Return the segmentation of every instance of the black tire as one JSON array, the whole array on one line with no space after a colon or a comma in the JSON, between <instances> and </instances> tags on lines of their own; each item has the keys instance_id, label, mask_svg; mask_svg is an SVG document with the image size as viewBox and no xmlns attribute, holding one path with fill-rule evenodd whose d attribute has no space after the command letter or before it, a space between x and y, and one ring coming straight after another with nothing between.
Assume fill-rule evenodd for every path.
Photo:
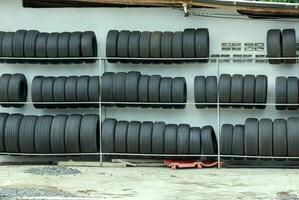
<instances>
[{"instance_id":1,"label":"black tire","mask_svg":"<svg viewBox=\"0 0 299 200\"><path fill-rule=\"evenodd\" d=\"M10 74L2 74L0 80L0 102L9 102L8 93L9 83L12 75ZM8 107L12 106L10 104L2 103L2 107Z\"/></svg>"},{"instance_id":2,"label":"black tire","mask_svg":"<svg viewBox=\"0 0 299 200\"><path fill-rule=\"evenodd\" d=\"M153 31L151 35L150 46L150 57L153 58L161 58L161 44L162 32L158 31L154 31L154 33ZM152 63L157 64L161 63L161 61L159 60L152 60Z\"/></svg>"},{"instance_id":3,"label":"black tire","mask_svg":"<svg viewBox=\"0 0 299 200\"><path fill-rule=\"evenodd\" d=\"M206 107L214 108L217 107L217 95L218 91L217 86L217 77L215 76L207 76L205 80L206 92L206 102L211 104Z\"/></svg>"},{"instance_id":4,"label":"black tire","mask_svg":"<svg viewBox=\"0 0 299 200\"><path fill-rule=\"evenodd\" d=\"M141 123L136 121L132 121L130 122L129 123L127 133L127 152L130 153L136 153L136 154L140 152L139 150L140 136L140 131Z\"/></svg>"},{"instance_id":5,"label":"black tire","mask_svg":"<svg viewBox=\"0 0 299 200\"><path fill-rule=\"evenodd\" d=\"M157 103L160 102L160 88L161 76L159 75L152 75L151 77L150 75L148 86L148 94L149 102L153 103ZM157 104L152 104L151 107L156 108L161 106Z\"/></svg>"},{"instance_id":6,"label":"black tire","mask_svg":"<svg viewBox=\"0 0 299 200\"><path fill-rule=\"evenodd\" d=\"M287 103L290 104L298 104L298 81L297 77L288 77L287 80ZM299 107L296 105L288 105L287 108L289 110L295 110Z\"/></svg>"},{"instance_id":7,"label":"black tire","mask_svg":"<svg viewBox=\"0 0 299 200\"><path fill-rule=\"evenodd\" d=\"M32 81L31 88L31 97L33 104L34 107L37 108L42 108L46 106L44 104L34 103L37 102L42 102L42 86L43 80L46 78L43 76L35 76ZM1 87L1 85L3 84L0 84L0 89ZM0 82L1 82L2 79L0 79ZM1 92L1 89L0 90Z\"/></svg>"},{"instance_id":8,"label":"black tire","mask_svg":"<svg viewBox=\"0 0 299 200\"><path fill-rule=\"evenodd\" d=\"M139 51L140 57L141 58L150 58L150 46L151 36L151 32L147 31L145 31L141 33L140 38L139 48L140 52ZM150 61L148 60L141 60L142 63L150 63Z\"/></svg>"},{"instance_id":9,"label":"black tire","mask_svg":"<svg viewBox=\"0 0 299 200\"><path fill-rule=\"evenodd\" d=\"M90 77L88 76L80 76L79 78L78 76L77 87L77 101L80 102L85 102L83 103L78 103L78 106L85 108L86 107L90 107L91 105L87 103L89 100L88 96L89 92L88 90L89 88L89 81Z\"/></svg>"},{"instance_id":10,"label":"black tire","mask_svg":"<svg viewBox=\"0 0 299 200\"><path fill-rule=\"evenodd\" d=\"M34 137L36 153L51 153L50 137L51 131L51 127L53 119L53 116L47 115L42 115L44 116L40 116L37 120L35 128L35 133Z\"/></svg>"},{"instance_id":11,"label":"black tire","mask_svg":"<svg viewBox=\"0 0 299 200\"><path fill-rule=\"evenodd\" d=\"M55 104L56 107L63 108L67 108L67 105L64 103L66 102L65 95L65 87L66 79L68 79L64 76L60 76L55 78L53 88L53 96L54 102L64 102L61 104Z\"/></svg>"},{"instance_id":12,"label":"black tire","mask_svg":"<svg viewBox=\"0 0 299 200\"><path fill-rule=\"evenodd\" d=\"M244 135L244 139L245 155L248 156L258 156L259 152L258 138L259 136L259 124L257 119L253 118L248 118L245 122Z\"/></svg>"},{"instance_id":13,"label":"black tire","mask_svg":"<svg viewBox=\"0 0 299 200\"><path fill-rule=\"evenodd\" d=\"M163 77L162 79L161 77L160 88L160 102L165 103L172 103L172 87L173 79L169 77ZM173 106L171 105L160 105L164 108L170 108Z\"/></svg>"},{"instance_id":14,"label":"black tire","mask_svg":"<svg viewBox=\"0 0 299 200\"><path fill-rule=\"evenodd\" d=\"M77 32L72 32L69 39L69 57L74 57L74 58L83 56L82 55L81 52L81 44L82 32L76 31ZM75 63L79 64L82 63L82 60L80 59L76 59L71 62Z\"/></svg>"},{"instance_id":15,"label":"black tire","mask_svg":"<svg viewBox=\"0 0 299 200\"><path fill-rule=\"evenodd\" d=\"M278 77L276 78L275 87L275 103L278 104L287 104L287 81L286 77ZM286 109L286 105L276 105L276 109L279 110L284 110Z\"/></svg>"},{"instance_id":16,"label":"black tire","mask_svg":"<svg viewBox=\"0 0 299 200\"><path fill-rule=\"evenodd\" d=\"M149 90L149 80L150 76L146 75L142 75L139 77L138 90L138 102L142 103L141 106L142 107L148 107L148 103L147 105L146 102L149 102L148 92Z\"/></svg>"},{"instance_id":17,"label":"black tire","mask_svg":"<svg viewBox=\"0 0 299 200\"><path fill-rule=\"evenodd\" d=\"M53 64L57 64L62 62L62 60L55 60L58 56L58 43L60 34L59 33L53 32L54 33L50 33L48 37L47 44L47 56L50 58L54 58L53 60L49 61Z\"/></svg>"},{"instance_id":18,"label":"black tire","mask_svg":"<svg viewBox=\"0 0 299 200\"><path fill-rule=\"evenodd\" d=\"M233 137L233 129L234 129L233 125L229 124L224 124L223 126L222 124L220 139L221 137L220 144L220 154L223 155L232 155L232 151ZM223 157L223 159L230 159L230 157Z\"/></svg>"},{"instance_id":19,"label":"black tire","mask_svg":"<svg viewBox=\"0 0 299 200\"><path fill-rule=\"evenodd\" d=\"M244 77L243 94L243 98L244 108L252 108L255 106L251 105L247 105L249 104L253 104L254 103L255 95L255 76L253 75L245 75Z\"/></svg>"},{"instance_id":20,"label":"black tire","mask_svg":"<svg viewBox=\"0 0 299 200\"><path fill-rule=\"evenodd\" d=\"M49 33L39 33L36 39L36 49L35 54L37 58L45 58L49 57L47 55L47 42L49 35ZM44 64L48 64L50 60L42 59L38 61L40 62L38 63Z\"/></svg>"},{"instance_id":21,"label":"black tire","mask_svg":"<svg viewBox=\"0 0 299 200\"><path fill-rule=\"evenodd\" d=\"M204 108L207 106L203 104L196 104L199 103L206 103L206 83L205 79L207 79L203 76L196 76L194 80L194 92L195 106L198 109Z\"/></svg>"},{"instance_id":22,"label":"black tire","mask_svg":"<svg viewBox=\"0 0 299 200\"><path fill-rule=\"evenodd\" d=\"M80 144L81 152L84 153L94 153L98 152L99 130L99 119L98 115L91 114L87 114L82 117L80 131Z\"/></svg>"},{"instance_id":23,"label":"black tire","mask_svg":"<svg viewBox=\"0 0 299 200\"><path fill-rule=\"evenodd\" d=\"M5 34L5 32L1 31L0 32L0 57L4 56L2 54L2 50L3 38ZM0 59L0 63L3 63L3 61L4 60Z\"/></svg>"},{"instance_id":24,"label":"black tire","mask_svg":"<svg viewBox=\"0 0 299 200\"><path fill-rule=\"evenodd\" d=\"M208 58L210 55L209 51L210 51L209 37L209 33L208 29L204 28L201 28L196 30L195 41L195 56L198 58ZM199 62L208 62L208 59L202 59L204 60L199 60Z\"/></svg>"},{"instance_id":25,"label":"black tire","mask_svg":"<svg viewBox=\"0 0 299 200\"><path fill-rule=\"evenodd\" d=\"M115 130L117 122L115 119L105 119L103 123L101 128L102 128L100 145L103 153L114 153L115 151Z\"/></svg>"},{"instance_id":26,"label":"black tire","mask_svg":"<svg viewBox=\"0 0 299 200\"><path fill-rule=\"evenodd\" d=\"M202 148L204 154L207 155L216 155L218 151L217 139L213 128L212 126L204 126L201 130ZM207 159L216 159L216 157L212 156L214 157L207 157Z\"/></svg>"},{"instance_id":27,"label":"black tire","mask_svg":"<svg viewBox=\"0 0 299 200\"><path fill-rule=\"evenodd\" d=\"M19 147L19 130L21 122L23 118L23 115L19 114L13 114L9 115L6 121L5 129L4 134L5 148L6 152L11 153L18 153L20 152Z\"/></svg>"},{"instance_id":28,"label":"black tire","mask_svg":"<svg viewBox=\"0 0 299 200\"><path fill-rule=\"evenodd\" d=\"M113 84L113 88L112 86L113 94L113 102L125 102L126 98L125 100L126 79L126 75L128 75L124 72L118 72L114 75ZM128 106L125 104L116 104L116 106L123 107ZM110 89L111 91L111 86Z\"/></svg>"},{"instance_id":29,"label":"black tire","mask_svg":"<svg viewBox=\"0 0 299 200\"><path fill-rule=\"evenodd\" d=\"M57 57L62 57L66 58L69 57L69 42L71 33L69 32L63 32L59 34L57 48ZM66 63L65 64L71 63L70 60L58 60L62 63Z\"/></svg>"},{"instance_id":30,"label":"black tire","mask_svg":"<svg viewBox=\"0 0 299 200\"><path fill-rule=\"evenodd\" d=\"M295 29L284 29L282 32L282 57L286 57L293 58L297 57L296 54L296 36ZM296 63L296 59L285 59L284 58L283 63L288 64L294 64Z\"/></svg>"},{"instance_id":31,"label":"black tire","mask_svg":"<svg viewBox=\"0 0 299 200\"><path fill-rule=\"evenodd\" d=\"M94 76L90 77L89 81L88 96L89 102L94 102L90 104L92 105L90 106L95 107L99 107L100 89L100 80L99 76Z\"/></svg>"},{"instance_id":32,"label":"black tire","mask_svg":"<svg viewBox=\"0 0 299 200\"><path fill-rule=\"evenodd\" d=\"M166 125L164 122L155 122L153 123L152 136L152 153L155 154L163 154L164 152L164 137Z\"/></svg>"},{"instance_id":33,"label":"black tire","mask_svg":"<svg viewBox=\"0 0 299 200\"><path fill-rule=\"evenodd\" d=\"M0 31L0 56L2 57L3 56L2 53L2 47L3 41L2 43L3 39L3 36L4 38L5 32L4 31ZM0 63L3 63L4 60L0 59Z\"/></svg>"},{"instance_id":34,"label":"black tire","mask_svg":"<svg viewBox=\"0 0 299 200\"><path fill-rule=\"evenodd\" d=\"M25 36L27 32L26 30L17 30L14 35L13 42L13 53L14 57L18 57L20 58L25 56L24 52L24 48ZM17 62L22 62L21 60L17 60Z\"/></svg>"},{"instance_id":35,"label":"black tire","mask_svg":"<svg viewBox=\"0 0 299 200\"><path fill-rule=\"evenodd\" d=\"M181 32L174 32L172 39L172 57L175 58L183 58L183 33ZM181 60L176 60L173 62L178 63L183 63L183 61Z\"/></svg>"},{"instance_id":36,"label":"black tire","mask_svg":"<svg viewBox=\"0 0 299 200\"><path fill-rule=\"evenodd\" d=\"M298 142L299 144L299 136L298 132L299 128L299 118L297 117L291 117L287 119L287 138L288 156L292 157L298 157L299 155Z\"/></svg>"},{"instance_id":37,"label":"black tire","mask_svg":"<svg viewBox=\"0 0 299 200\"><path fill-rule=\"evenodd\" d=\"M201 146L202 148L201 139L201 129L198 127L193 127L191 128L190 129L189 147L189 153L192 154L197 154L197 155L201 154ZM199 158L198 156L197 158Z\"/></svg>"},{"instance_id":38,"label":"black tire","mask_svg":"<svg viewBox=\"0 0 299 200\"><path fill-rule=\"evenodd\" d=\"M244 125L235 125L233 131L232 148L232 155L240 156L244 156L245 155L244 144ZM245 158L235 157L234 160L242 160Z\"/></svg>"},{"instance_id":39,"label":"black tire","mask_svg":"<svg viewBox=\"0 0 299 200\"><path fill-rule=\"evenodd\" d=\"M177 132L178 126L174 124L167 124L165 130L164 147L164 153L167 154L176 154L177 152Z\"/></svg>"},{"instance_id":40,"label":"black tire","mask_svg":"<svg viewBox=\"0 0 299 200\"><path fill-rule=\"evenodd\" d=\"M278 157L285 157L288 155L287 144L287 124L286 120L282 119L275 119L273 122L273 156ZM285 159L280 159L283 160Z\"/></svg>"},{"instance_id":41,"label":"black tire","mask_svg":"<svg viewBox=\"0 0 299 200\"><path fill-rule=\"evenodd\" d=\"M42 87L41 91L42 95L42 102L45 102L44 106L47 108L54 108L57 106L54 104L50 102L54 102L53 88L55 79L55 77L45 77L42 82Z\"/></svg>"},{"instance_id":42,"label":"black tire","mask_svg":"<svg viewBox=\"0 0 299 200\"><path fill-rule=\"evenodd\" d=\"M51 152L54 153L64 153L66 152L65 147L65 132L66 124L68 117L67 115L56 115L53 119L51 127L50 141L51 147Z\"/></svg>"},{"instance_id":43,"label":"black tire","mask_svg":"<svg viewBox=\"0 0 299 200\"><path fill-rule=\"evenodd\" d=\"M194 29L185 29L183 33L183 54L184 58L195 58L195 40L196 30Z\"/></svg>"},{"instance_id":44,"label":"black tire","mask_svg":"<svg viewBox=\"0 0 299 200\"><path fill-rule=\"evenodd\" d=\"M232 79L231 75L227 74L223 74L220 76L219 83L219 87L218 85L219 91L219 102L222 103L230 103L231 101L231 85ZM230 106L228 105L221 105L221 107L227 108Z\"/></svg>"},{"instance_id":45,"label":"black tire","mask_svg":"<svg viewBox=\"0 0 299 200\"><path fill-rule=\"evenodd\" d=\"M127 134L128 124L130 124L126 121L119 121L116 123L115 130L115 140L114 145L116 154L117 153L126 153L127 151Z\"/></svg>"},{"instance_id":46,"label":"black tire","mask_svg":"<svg viewBox=\"0 0 299 200\"><path fill-rule=\"evenodd\" d=\"M126 58L129 57L129 43L130 31L124 30L122 31L120 31L118 37L117 49L118 57ZM130 60L128 60L120 59L120 62L124 63L128 63L132 61Z\"/></svg>"},{"instance_id":47,"label":"black tire","mask_svg":"<svg viewBox=\"0 0 299 200\"><path fill-rule=\"evenodd\" d=\"M117 48L118 40L119 31L115 30L110 30L107 35L106 42L106 57L116 57L118 56L117 52ZM113 63L114 63L117 61L115 60L108 59L108 62Z\"/></svg>"},{"instance_id":48,"label":"black tire","mask_svg":"<svg viewBox=\"0 0 299 200\"><path fill-rule=\"evenodd\" d=\"M234 74L232 77L231 90L231 102L234 103L243 103L243 89L244 85L243 80L243 75L238 74ZM232 107L238 108L242 106L240 105L232 105Z\"/></svg>"},{"instance_id":49,"label":"black tire","mask_svg":"<svg viewBox=\"0 0 299 200\"><path fill-rule=\"evenodd\" d=\"M14 34L16 33L10 32L6 32L3 37L2 40L2 56L5 57L14 57L13 50L13 44ZM4 60L8 63L15 63L15 60L9 59Z\"/></svg>"},{"instance_id":50,"label":"black tire","mask_svg":"<svg viewBox=\"0 0 299 200\"><path fill-rule=\"evenodd\" d=\"M69 102L76 102L77 100L77 88L78 76L68 76L65 83L65 96L66 102L68 102L66 105L73 108L78 107L78 104L70 104Z\"/></svg>"},{"instance_id":51,"label":"black tire","mask_svg":"<svg viewBox=\"0 0 299 200\"><path fill-rule=\"evenodd\" d=\"M140 50L139 48L141 32L139 31L132 31L130 34L129 38L128 47L128 56L132 58L139 58L140 56ZM136 59L131 61L133 63L139 63L139 60Z\"/></svg>"},{"instance_id":52,"label":"black tire","mask_svg":"<svg viewBox=\"0 0 299 200\"><path fill-rule=\"evenodd\" d=\"M26 77L22 74L16 73L11 76L8 87L8 98L9 102L23 102L25 103L27 99L27 93L28 89ZM24 104L15 104L14 107L20 107L24 106Z\"/></svg>"},{"instance_id":53,"label":"black tire","mask_svg":"<svg viewBox=\"0 0 299 200\"><path fill-rule=\"evenodd\" d=\"M36 52L36 40L39 33L40 32L35 30L31 30L27 32L24 39L24 53L25 57L29 57L33 58L37 55L35 54Z\"/></svg>"},{"instance_id":54,"label":"black tire","mask_svg":"<svg viewBox=\"0 0 299 200\"><path fill-rule=\"evenodd\" d=\"M81 42L81 51L82 57L97 57L98 52L97 39L95 33L92 31L86 31L82 33ZM85 62L88 63L95 63L96 61L96 59L86 59Z\"/></svg>"},{"instance_id":55,"label":"black tire","mask_svg":"<svg viewBox=\"0 0 299 200\"><path fill-rule=\"evenodd\" d=\"M173 33L171 32L163 32L161 38L161 57L164 58L172 58L172 43ZM172 63L172 60L164 60L163 63L168 64Z\"/></svg>"},{"instance_id":56,"label":"black tire","mask_svg":"<svg viewBox=\"0 0 299 200\"><path fill-rule=\"evenodd\" d=\"M175 108L179 108L181 109L185 108L186 104L185 104L187 100L187 86L185 78L181 77L176 77L173 79L172 86L172 102L175 103L180 103L176 105L175 104L173 105Z\"/></svg>"},{"instance_id":57,"label":"black tire","mask_svg":"<svg viewBox=\"0 0 299 200\"><path fill-rule=\"evenodd\" d=\"M101 96L101 101L104 102L112 102L114 101L113 96L113 85L115 73L111 72L106 72L102 75L101 80L101 86L100 84L101 90L100 88ZM112 106L112 104L103 103L103 105L107 106Z\"/></svg>"},{"instance_id":58,"label":"black tire","mask_svg":"<svg viewBox=\"0 0 299 200\"><path fill-rule=\"evenodd\" d=\"M267 103L267 99L268 83L267 76L263 75L258 75L256 76L255 91L255 103L259 103L263 104ZM263 109L267 108L266 107L266 105L257 105L256 108Z\"/></svg>"},{"instance_id":59,"label":"black tire","mask_svg":"<svg viewBox=\"0 0 299 200\"><path fill-rule=\"evenodd\" d=\"M140 127L139 148L139 153L144 154L148 154L152 153L152 146L151 141L152 143L152 138L153 122L143 121L145 122L142 122Z\"/></svg>"},{"instance_id":60,"label":"black tire","mask_svg":"<svg viewBox=\"0 0 299 200\"><path fill-rule=\"evenodd\" d=\"M80 147L80 129L81 125L82 115L74 114L72 114L67 118L65 132L65 149L67 153L79 153L81 152Z\"/></svg>"},{"instance_id":61,"label":"black tire","mask_svg":"<svg viewBox=\"0 0 299 200\"><path fill-rule=\"evenodd\" d=\"M139 77L141 76L140 72L131 71L126 74L125 91L125 101L128 102L137 102L138 100L138 89ZM137 105L130 105L133 106L139 106Z\"/></svg>"},{"instance_id":62,"label":"black tire","mask_svg":"<svg viewBox=\"0 0 299 200\"><path fill-rule=\"evenodd\" d=\"M267 31L267 57L272 58L278 58L282 57L282 38L281 31L278 29L272 29ZM279 64L282 62L281 59L270 59L268 60L270 64Z\"/></svg>"},{"instance_id":63,"label":"black tire","mask_svg":"<svg viewBox=\"0 0 299 200\"><path fill-rule=\"evenodd\" d=\"M10 114L4 113L0 113L0 152L5 152L5 128L7 119L9 115Z\"/></svg>"},{"instance_id":64,"label":"black tire","mask_svg":"<svg viewBox=\"0 0 299 200\"><path fill-rule=\"evenodd\" d=\"M270 119L261 119L259 123L259 155L262 156L272 156L273 154L273 145L272 147L273 141L273 127L272 120Z\"/></svg>"},{"instance_id":65,"label":"black tire","mask_svg":"<svg viewBox=\"0 0 299 200\"><path fill-rule=\"evenodd\" d=\"M189 149L190 131L190 126L187 124L181 124L178 126L177 133L177 154L189 154Z\"/></svg>"}]
</instances>

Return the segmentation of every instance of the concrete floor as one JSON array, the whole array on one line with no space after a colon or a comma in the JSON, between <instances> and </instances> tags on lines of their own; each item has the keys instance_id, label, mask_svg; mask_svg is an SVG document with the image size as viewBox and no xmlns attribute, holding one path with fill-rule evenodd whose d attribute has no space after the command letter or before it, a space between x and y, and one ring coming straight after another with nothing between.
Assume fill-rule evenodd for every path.
<instances>
[{"instance_id":1,"label":"concrete floor","mask_svg":"<svg viewBox=\"0 0 299 200\"><path fill-rule=\"evenodd\" d=\"M0 189L13 189L22 190L26 189L35 190L42 190L64 194L70 194L76 197L69 199L83 199L87 197L93 199L135 199L142 200L153 199L157 200L176 199L222 199L280 199L298 199L299 195L299 171L294 169L200 169L178 170L174 171L164 167L156 168L133 167L131 168L73 167L69 166L73 170L79 170L81 173L74 175L61 175L57 176L49 175L34 175L23 172L33 168L42 168L46 166L0 166ZM59 168L59 166L54 166L54 168Z\"/></svg>"}]
</instances>

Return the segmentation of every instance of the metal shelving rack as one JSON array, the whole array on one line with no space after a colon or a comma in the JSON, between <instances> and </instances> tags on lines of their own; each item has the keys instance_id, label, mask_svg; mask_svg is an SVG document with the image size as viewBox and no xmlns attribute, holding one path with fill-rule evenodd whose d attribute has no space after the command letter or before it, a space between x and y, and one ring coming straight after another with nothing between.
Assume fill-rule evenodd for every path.
<instances>
[{"instance_id":1,"label":"metal shelving rack","mask_svg":"<svg viewBox=\"0 0 299 200\"><path fill-rule=\"evenodd\" d=\"M234 103L219 103L219 95L216 103L199 103L187 102L181 104L188 105L202 104L209 105L216 105L217 121L217 125L215 130L217 138L218 151L216 155L208 155L200 154L196 155L192 154L145 154L123 153L103 153L100 147L100 152L96 153L68 153L56 154L24 153L20 153L0 152L0 156L2 155L15 156L26 156L33 157L40 156L53 157L76 156L94 156L98 157L101 164L104 162L103 156L121 156L160 157L158 158L165 157L207 157L217 157L218 164L218 168L221 168L221 164L222 158L229 158L262 159L276 159L295 160L299 160L299 157L293 157L285 156L287 157L264 156L254 156L226 155L221 155L220 150L220 144L221 136L220 138L221 124L221 105L234 105ZM56 60L96 60L98 67L99 71L98 72L100 76L104 73L109 71L109 67L107 66L108 60L118 59L127 60L143 60L142 58L124 58L116 57L118 58L104 57L91 57L87 58L57 58ZM99 129L101 130L101 122L106 118L107 110L102 104L112 104L116 103L127 104L139 104L137 105L146 104L165 104L170 105L179 103L156 103L128 102L102 102L101 96L99 102L76 102L79 103L98 103L99 105L98 112L100 118L99 125ZM220 77L221 63L222 60L240 60L240 58L220 58L211 57L207 58L202 58L207 60L216 60L217 76L218 81ZM253 105L251 106L260 105L272 106L279 105L293 105L299 106L299 104L283 104L267 103L263 104L253 103L235 103L241 105ZM150 59L146 58L145 60L180 60L197 61L202 59L198 58L183 59L181 58L164 58ZM36 102L29 101L25 102L9 102L10 104L14 103L19 104L31 104L35 103L44 104L54 103L61 104L61 102ZM298 62L298 57L284 58L256 58L252 57L247 59L255 61L257 60L280 59L296 59ZM25 60L22 58L0 57L0 60ZM26 60L54 60L53 58L26 58ZM101 138L101 131L99 132L99 138ZM75 102L65 102L66 104L70 103L71 104ZM246 58L242 58L242 60L247 60ZM101 140L99 144L101 148ZM6 102L0 102L0 103L8 103ZM170 64L165 67L171 66ZM101 85L101 78L100 83ZM298 162L297 167L299 164Z\"/></svg>"}]
</instances>

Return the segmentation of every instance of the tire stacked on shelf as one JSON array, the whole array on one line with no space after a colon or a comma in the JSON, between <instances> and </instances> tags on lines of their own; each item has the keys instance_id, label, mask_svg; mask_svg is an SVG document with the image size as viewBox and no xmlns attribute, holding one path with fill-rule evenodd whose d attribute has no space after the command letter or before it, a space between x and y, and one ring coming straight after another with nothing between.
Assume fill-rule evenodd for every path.
<instances>
[{"instance_id":1,"label":"tire stacked on shelf","mask_svg":"<svg viewBox=\"0 0 299 200\"><path fill-rule=\"evenodd\" d=\"M13 74L2 74L0 78L0 101L1 106L6 107L23 107L27 99L27 91L28 91L26 78L23 74L17 73Z\"/></svg>"},{"instance_id":2,"label":"tire stacked on shelf","mask_svg":"<svg viewBox=\"0 0 299 200\"><path fill-rule=\"evenodd\" d=\"M295 29L285 29L282 31L278 29L272 29L267 32L267 57L270 58L269 61L270 64L278 64L282 63L287 64L294 64L296 63L296 59L291 59L297 57L296 52L296 34Z\"/></svg>"},{"instance_id":3,"label":"tire stacked on shelf","mask_svg":"<svg viewBox=\"0 0 299 200\"><path fill-rule=\"evenodd\" d=\"M156 122L146 121L142 122L134 121L129 122L127 121L119 121L109 118L111 119L105 119L102 125L102 145L101 145L103 153L120 153L143 154L176 154L197 155L201 154L208 155L217 155L217 141L215 133L211 126L205 126L201 128L197 127L191 127L187 124L166 124L163 122ZM187 156L185 157L178 157L181 158L188 158ZM215 157L210 157L208 158L212 159Z\"/></svg>"},{"instance_id":4,"label":"tire stacked on shelf","mask_svg":"<svg viewBox=\"0 0 299 200\"><path fill-rule=\"evenodd\" d=\"M47 115L38 116L30 115L14 114L0 113L0 151L10 153L43 153L47 154L72 153L96 153L99 149L99 119L98 115L89 114L83 115L76 114L68 115L59 114L55 116Z\"/></svg>"},{"instance_id":5,"label":"tire stacked on shelf","mask_svg":"<svg viewBox=\"0 0 299 200\"><path fill-rule=\"evenodd\" d=\"M296 110L298 109L299 97L299 92L298 94L299 89L298 82L298 78L293 76L289 77L288 77L278 76L280 77L276 77L275 88L275 97L276 109L279 110L283 110L287 109L290 110Z\"/></svg>"},{"instance_id":6,"label":"tire stacked on shelf","mask_svg":"<svg viewBox=\"0 0 299 200\"><path fill-rule=\"evenodd\" d=\"M9 59L1 60L10 63L23 63L27 62L32 64L37 63L46 64L50 63L55 64L62 63L66 64L73 63L81 63L84 61L87 63L93 63L97 60L91 59L81 59L79 58L97 57L97 41L95 33L91 31L79 32L64 32L60 33L54 32L50 33L40 32L36 30L18 30L15 32L4 32L0 31L0 57L15 57L19 59ZM36 58L31 60L27 58ZM69 59L60 59L62 58L71 58ZM41 59L46 58L48 59Z\"/></svg>"},{"instance_id":7,"label":"tire stacked on shelf","mask_svg":"<svg viewBox=\"0 0 299 200\"><path fill-rule=\"evenodd\" d=\"M152 32L146 31L142 32L138 31L132 31L122 30L124 31L110 30L108 33L106 41L106 56L110 58L108 62L137 63L153 63L157 64L162 63L168 64L173 63L181 63L184 58L190 59L195 58L203 58L198 61L201 62L207 62L208 60L204 58L209 58L209 34L208 29L202 28L200 29L185 29L184 32L164 32L156 31ZM124 58L138 58L136 59L126 59ZM172 58L179 58L177 59L170 59Z\"/></svg>"},{"instance_id":8,"label":"tire stacked on shelf","mask_svg":"<svg viewBox=\"0 0 299 200\"><path fill-rule=\"evenodd\" d=\"M184 108L186 101L187 97L187 93L186 80L182 77L177 77L173 78L167 77L162 77L158 75L142 75L138 72L132 71L127 73L123 72L114 73L112 72L107 72L102 75L101 80L101 94L102 100L104 106L113 106L112 102L120 102L114 104L117 106L123 107L128 106L154 107L171 108ZM127 104L121 103L122 102L128 102Z\"/></svg>"},{"instance_id":9,"label":"tire stacked on shelf","mask_svg":"<svg viewBox=\"0 0 299 200\"><path fill-rule=\"evenodd\" d=\"M32 81L31 89L31 93L33 104L35 108L60 108L95 107L99 107L100 83L99 76L71 76L67 77L63 76L55 77L50 76L48 77L40 76L36 76Z\"/></svg>"},{"instance_id":10,"label":"tire stacked on shelf","mask_svg":"<svg viewBox=\"0 0 299 200\"><path fill-rule=\"evenodd\" d=\"M223 158L229 159L231 158L229 155L240 156L262 156L264 160L271 160L266 157L299 157L299 152L298 148L299 140L298 134L299 128L299 117L291 117L286 120L284 119L275 119L273 122L271 119L265 118L259 120L254 118L249 118L245 121L245 125L237 125L225 124L222 126L221 133L220 149L221 155L227 155ZM243 159L245 158L237 157L233 159ZM276 158L276 160L284 160L281 158ZM256 159L255 157L247 159Z\"/></svg>"},{"instance_id":11,"label":"tire stacked on shelf","mask_svg":"<svg viewBox=\"0 0 299 200\"><path fill-rule=\"evenodd\" d=\"M216 107L218 99L217 97L219 96L219 103L224 103L220 106L226 108L231 106L237 108L244 106L244 108L254 108L252 107L263 109L267 106L263 105L267 102L267 86L268 88L267 80L267 76L263 75L245 75L245 76L238 74L231 75L227 74L221 74L220 77L219 84L217 85L217 76L196 76L194 80L194 94L196 106L199 109L209 107ZM260 105L249 105L251 104L262 104ZM240 103L240 105L237 104Z\"/></svg>"}]
</instances>

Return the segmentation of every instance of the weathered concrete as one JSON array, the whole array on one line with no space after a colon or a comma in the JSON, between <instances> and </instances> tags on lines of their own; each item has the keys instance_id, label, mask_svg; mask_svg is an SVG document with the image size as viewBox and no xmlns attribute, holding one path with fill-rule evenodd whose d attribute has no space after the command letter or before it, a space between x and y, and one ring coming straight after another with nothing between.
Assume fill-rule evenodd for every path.
<instances>
[{"instance_id":1,"label":"weathered concrete","mask_svg":"<svg viewBox=\"0 0 299 200\"><path fill-rule=\"evenodd\" d=\"M23 172L32 168L42 168L45 166L0 166L0 188L27 189L48 191L53 193L60 192L60 196L64 193L72 196L89 197L93 197L97 199L153 199L157 200L174 199L222 199L288 199L298 199L299 195L299 171L294 169L207 169L201 170L197 169L173 171L167 168L120 168L80 167L72 167L72 169L80 170L81 174L63 176L41 175L34 175ZM34 192L32 195L39 193Z\"/></svg>"}]
</instances>

